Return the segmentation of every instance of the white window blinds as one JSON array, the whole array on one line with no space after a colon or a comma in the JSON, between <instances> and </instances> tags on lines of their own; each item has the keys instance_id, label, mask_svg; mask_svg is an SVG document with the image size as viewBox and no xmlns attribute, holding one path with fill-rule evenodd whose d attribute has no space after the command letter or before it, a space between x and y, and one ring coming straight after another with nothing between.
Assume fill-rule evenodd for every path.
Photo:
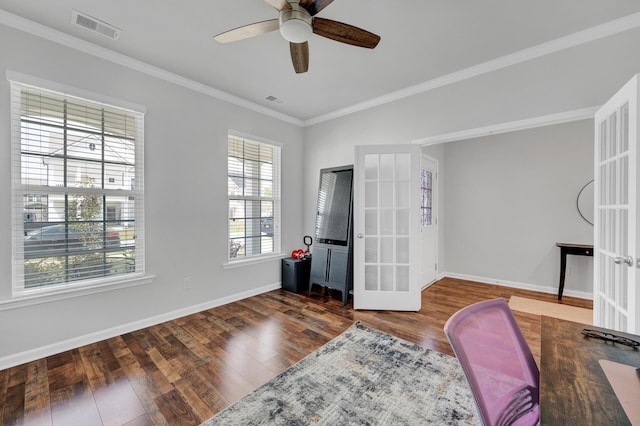
<instances>
[{"instance_id":1,"label":"white window blinds","mask_svg":"<svg viewBox=\"0 0 640 426\"><path fill-rule=\"evenodd\" d=\"M230 135L228 139L228 211L229 259L235 259L276 253L280 253L280 147L274 145Z\"/></svg>"},{"instance_id":2,"label":"white window blinds","mask_svg":"<svg viewBox=\"0 0 640 426\"><path fill-rule=\"evenodd\" d=\"M11 81L13 221L14 293L65 288L71 285L100 283L126 275L144 273L143 194L143 114L22 84Z\"/></svg>"}]
</instances>

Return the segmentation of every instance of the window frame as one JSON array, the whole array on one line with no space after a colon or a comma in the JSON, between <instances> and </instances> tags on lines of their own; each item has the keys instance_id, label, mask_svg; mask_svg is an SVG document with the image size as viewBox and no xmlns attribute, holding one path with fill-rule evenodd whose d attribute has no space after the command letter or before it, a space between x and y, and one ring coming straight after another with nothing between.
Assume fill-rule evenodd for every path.
<instances>
[{"instance_id":1,"label":"window frame","mask_svg":"<svg viewBox=\"0 0 640 426\"><path fill-rule=\"evenodd\" d=\"M421 193L420 208L421 213L420 224L423 229L434 225L433 220L433 185L435 178L435 172L432 170L425 167L421 167L420 189ZM429 174L430 178L427 178L427 174Z\"/></svg>"},{"instance_id":2,"label":"window frame","mask_svg":"<svg viewBox=\"0 0 640 426\"><path fill-rule=\"evenodd\" d=\"M144 116L147 109L135 104L12 71L7 71L6 76L10 84L11 156L11 190L12 196L11 209L12 262L11 300L0 302L0 310L86 294L150 283L154 277L145 274L144 239ZM23 246L24 224L23 212L25 205L24 195L30 188L38 190L39 186L22 182L22 122L21 105L22 93L24 89L92 107L122 110L134 117L135 126L134 161L135 179L131 190L112 190L105 188L80 188L71 186L59 187L45 185L40 188L48 194L98 194L106 198L115 194L119 196L133 196L135 229L135 271L48 284L36 287L26 287L24 280L24 272L25 259Z\"/></svg>"},{"instance_id":3,"label":"window frame","mask_svg":"<svg viewBox=\"0 0 640 426\"><path fill-rule=\"evenodd\" d=\"M227 192L226 219L227 223L226 246L226 259L223 265L226 268L232 268L248 264L258 263L270 260L276 258L282 258L281 248L281 168L282 144L262 138L236 131L230 131L227 136L227 169L226 178ZM231 251L230 246L232 238L231 223L231 202L240 200L249 201L269 201L273 202L273 248L271 252L262 253L248 256L236 257L231 257ZM231 157L230 152L230 140L236 139L271 148L273 157L272 168L272 197L261 196L231 195L229 189L229 181L230 177L229 162Z\"/></svg>"}]
</instances>

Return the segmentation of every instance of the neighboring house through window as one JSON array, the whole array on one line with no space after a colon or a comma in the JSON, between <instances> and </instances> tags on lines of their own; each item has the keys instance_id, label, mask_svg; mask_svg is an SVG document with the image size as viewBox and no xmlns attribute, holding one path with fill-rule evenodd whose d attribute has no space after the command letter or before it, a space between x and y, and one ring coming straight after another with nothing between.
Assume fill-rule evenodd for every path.
<instances>
[{"instance_id":1,"label":"neighboring house through window","mask_svg":"<svg viewBox=\"0 0 640 426\"><path fill-rule=\"evenodd\" d=\"M228 141L228 258L231 260L280 253L280 147L270 143L260 142L229 134Z\"/></svg>"},{"instance_id":2,"label":"neighboring house through window","mask_svg":"<svg viewBox=\"0 0 640 426\"><path fill-rule=\"evenodd\" d=\"M142 229L143 209L143 113L11 81L13 219L12 223L14 268L13 287L15 296L78 286L82 287L100 285L144 273L144 241Z\"/></svg>"}]
</instances>

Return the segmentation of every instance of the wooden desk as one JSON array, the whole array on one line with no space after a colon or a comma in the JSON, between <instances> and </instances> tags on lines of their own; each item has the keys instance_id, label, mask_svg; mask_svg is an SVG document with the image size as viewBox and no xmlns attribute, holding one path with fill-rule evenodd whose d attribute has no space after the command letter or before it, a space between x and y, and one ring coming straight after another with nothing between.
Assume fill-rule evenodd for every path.
<instances>
[{"instance_id":1,"label":"wooden desk","mask_svg":"<svg viewBox=\"0 0 640 426\"><path fill-rule=\"evenodd\" d=\"M540 404L542 425L627 425L631 424L597 360L606 359L640 368L640 351L619 344L613 345L602 340L583 336L580 332L583 328L598 329L640 341L640 337L587 325L543 316L541 326Z\"/></svg>"},{"instance_id":2,"label":"wooden desk","mask_svg":"<svg viewBox=\"0 0 640 426\"><path fill-rule=\"evenodd\" d=\"M561 300L564 288L565 277L566 269L566 258L568 254L574 255L593 256L593 245L578 244L562 243L559 242L555 244L561 249L561 256L560 277L558 295L558 300Z\"/></svg>"}]
</instances>

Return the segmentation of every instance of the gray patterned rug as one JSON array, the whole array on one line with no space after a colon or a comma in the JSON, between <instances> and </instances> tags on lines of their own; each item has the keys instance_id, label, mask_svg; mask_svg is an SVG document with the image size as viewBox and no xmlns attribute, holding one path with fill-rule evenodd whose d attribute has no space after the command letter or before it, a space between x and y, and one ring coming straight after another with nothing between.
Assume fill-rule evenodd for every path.
<instances>
[{"instance_id":1,"label":"gray patterned rug","mask_svg":"<svg viewBox=\"0 0 640 426\"><path fill-rule=\"evenodd\" d=\"M440 425L458 425L479 424L473 397L456 358L425 348L356 323L349 329L244 398L207 421L202 425L348 425L400 424L413 425L435 424Z\"/></svg>"}]
</instances>

